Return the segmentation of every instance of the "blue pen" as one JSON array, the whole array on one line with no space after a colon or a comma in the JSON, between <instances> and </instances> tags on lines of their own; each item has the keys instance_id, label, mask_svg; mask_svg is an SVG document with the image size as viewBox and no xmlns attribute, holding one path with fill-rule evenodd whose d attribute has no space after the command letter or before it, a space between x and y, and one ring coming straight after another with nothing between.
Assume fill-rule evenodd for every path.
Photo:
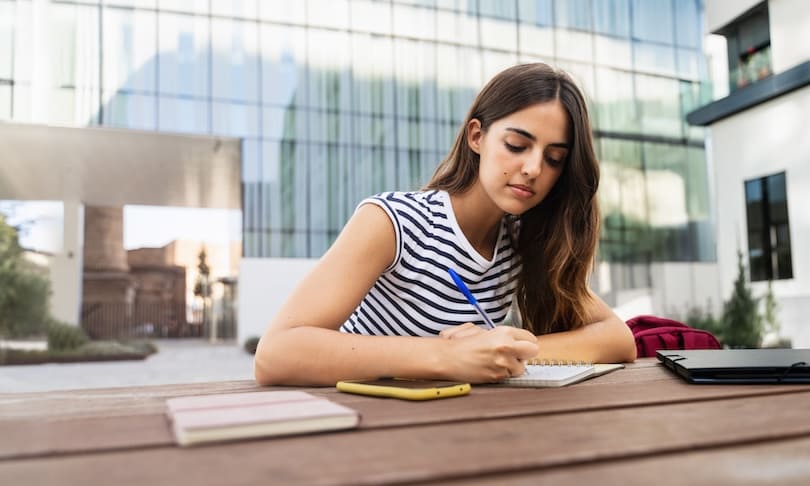
<instances>
[{"instance_id":1,"label":"blue pen","mask_svg":"<svg viewBox=\"0 0 810 486\"><path fill-rule=\"evenodd\" d=\"M483 319L485 324L491 329L495 329L495 325L493 322L480 306L476 299L458 274L452 269L448 267L448 272L458 288L465 296L469 302L476 310Z\"/></svg>"}]
</instances>

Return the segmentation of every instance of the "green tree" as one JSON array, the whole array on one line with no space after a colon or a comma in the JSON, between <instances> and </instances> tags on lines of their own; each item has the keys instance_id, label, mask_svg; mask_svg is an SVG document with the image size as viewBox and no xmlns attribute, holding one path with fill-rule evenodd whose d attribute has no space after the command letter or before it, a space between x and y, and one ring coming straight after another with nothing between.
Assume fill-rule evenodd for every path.
<instances>
[{"instance_id":1,"label":"green tree","mask_svg":"<svg viewBox=\"0 0 810 486\"><path fill-rule=\"evenodd\" d=\"M50 291L49 281L36 273L31 266L23 257L23 251L19 244L18 231L7 223L4 216L0 214L0 336L13 337L30 336L44 332L49 315L48 302Z\"/></svg>"},{"instance_id":2,"label":"green tree","mask_svg":"<svg viewBox=\"0 0 810 486\"><path fill-rule=\"evenodd\" d=\"M210 268L207 263L207 254L203 245L198 255L198 273L193 291L194 295L200 297L203 303L202 312L203 328L208 329L209 323L211 316L209 310L209 298L211 294L210 279Z\"/></svg>"},{"instance_id":3,"label":"green tree","mask_svg":"<svg viewBox=\"0 0 810 486\"><path fill-rule=\"evenodd\" d=\"M207 263L207 254L204 247L202 247L198 255L198 274L193 291L194 295L206 298L210 295L209 279L210 275L210 268Z\"/></svg>"},{"instance_id":4,"label":"green tree","mask_svg":"<svg viewBox=\"0 0 810 486\"><path fill-rule=\"evenodd\" d=\"M725 331L722 324L722 321L717 319L711 312L711 302L707 301L705 309L698 306L691 307L687 311L684 321L689 326L711 332L722 344L725 341L724 336Z\"/></svg>"},{"instance_id":5,"label":"green tree","mask_svg":"<svg viewBox=\"0 0 810 486\"><path fill-rule=\"evenodd\" d=\"M724 305L722 321L723 329L723 339L725 344L733 348L755 348L760 346L763 331L762 319L758 311L758 299L754 298L748 285L742 252L738 250L738 274L731 297Z\"/></svg>"}]
</instances>

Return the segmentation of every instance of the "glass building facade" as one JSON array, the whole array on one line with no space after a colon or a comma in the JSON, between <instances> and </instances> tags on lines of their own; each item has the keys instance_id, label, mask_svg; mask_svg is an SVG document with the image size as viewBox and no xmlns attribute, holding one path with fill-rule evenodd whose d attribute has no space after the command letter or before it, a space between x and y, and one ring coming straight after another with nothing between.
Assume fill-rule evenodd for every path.
<instances>
[{"instance_id":1,"label":"glass building facade","mask_svg":"<svg viewBox=\"0 0 810 486\"><path fill-rule=\"evenodd\" d=\"M412 1L331 0L112 0L92 1L0 0L0 120L234 136L243 139L243 241L245 257L318 257L326 250L361 199L379 191L420 188L449 149L474 94L494 73L517 62L545 61L566 69L579 81L589 101L602 169L600 198L603 215L601 259L612 262L705 261L714 259L709 190L702 129L686 125L685 114L707 102L702 44L702 0L434 0Z\"/></svg>"}]
</instances>

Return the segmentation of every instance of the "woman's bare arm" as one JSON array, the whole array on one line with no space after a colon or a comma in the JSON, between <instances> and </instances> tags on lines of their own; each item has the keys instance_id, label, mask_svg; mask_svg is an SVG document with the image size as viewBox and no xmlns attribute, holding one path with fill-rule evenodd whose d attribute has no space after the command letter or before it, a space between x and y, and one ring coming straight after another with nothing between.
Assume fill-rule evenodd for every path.
<instances>
[{"instance_id":1,"label":"woman's bare arm","mask_svg":"<svg viewBox=\"0 0 810 486\"><path fill-rule=\"evenodd\" d=\"M632 362L636 359L636 348L634 338L629 328L606 304L600 297L592 294L592 299L586 310L589 323L575 330L553 333L536 337L539 348L538 359L559 360L581 360L597 363Z\"/></svg>"},{"instance_id":2,"label":"woman's bare arm","mask_svg":"<svg viewBox=\"0 0 810 486\"><path fill-rule=\"evenodd\" d=\"M447 340L415 337L367 336L341 333L337 330L348 318L384 270L394 260L396 239L391 221L381 208L367 203L356 212L332 247L297 287L272 321L258 346L254 364L254 371L257 382L263 385L278 384L333 384L339 380L394 376L405 378L432 378L455 379L476 382L495 381L522 372L522 361L538 353L532 334L521 330L506 330L473 339L451 343Z\"/></svg>"}]
</instances>

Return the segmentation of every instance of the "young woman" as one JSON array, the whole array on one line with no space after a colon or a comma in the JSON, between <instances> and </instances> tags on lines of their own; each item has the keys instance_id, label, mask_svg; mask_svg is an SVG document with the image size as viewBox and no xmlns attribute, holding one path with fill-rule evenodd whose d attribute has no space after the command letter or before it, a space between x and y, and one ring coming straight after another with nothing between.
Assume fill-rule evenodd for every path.
<instances>
[{"instance_id":1,"label":"young woman","mask_svg":"<svg viewBox=\"0 0 810 486\"><path fill-rule=\"evenodd\" d=\"M525 361L534 358L612 362L633 361L637 353L631 331L587 285L598 239L600 220L596 196L600 172L592 144L590 124L584 98L568 74L540 63L514 66L496 75L478 94L450 152L423 191L384 193L362 201L336 241L283 305L259 343L255 359L255 376L258 384L333 384L338 380L375 378L383 376L489 382L523 374ZM489 329L452 280L446 269L456 270L494 323L502 323L516 298L522 327L502 326Z\"/></svg>"}]
</instances>

